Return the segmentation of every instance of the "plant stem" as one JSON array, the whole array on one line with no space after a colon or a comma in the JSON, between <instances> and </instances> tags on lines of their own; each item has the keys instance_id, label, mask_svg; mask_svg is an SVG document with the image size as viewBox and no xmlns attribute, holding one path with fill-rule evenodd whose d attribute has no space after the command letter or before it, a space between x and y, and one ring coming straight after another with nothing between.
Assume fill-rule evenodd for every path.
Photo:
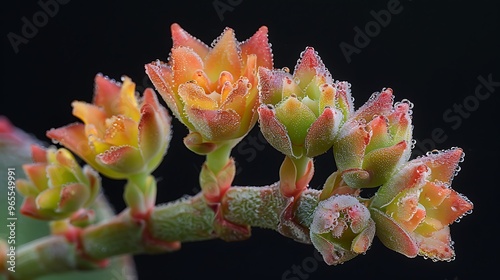
<instances>
[{"instance_id":1,"label":"plant stem","mask_svg":"<svg viewBox=\"0 0 500 280\"><path fill-rule=\"evenodd\" d=\"M79 269L89 269L96 268L89 265L90 260L97 261L124 254L150 253L144 243L142 232L146 226L152 238L162 242L169 242L176 241L187 242L205 240L217 238L213 228L214 212L206 203L202 195L199 194L193 197L181 199L167 204L157 206L153 211L148 225L139 223L130 217L127 209L119 215L111 219L84 229L81 236L80 248L61 236L50 236L22 246L18 251L16 272L7 275L13 279L24 279ZM286 199L280 193L278 183L269 186L259 187L233 187L228 190L222 201L224 216L228 221L238 224L246 224L257 227L276 229L279 222L279 216L286 205ZM308 189L302 193L295 213L299 223L306 227L310 227L312 214L317 205L320 191Z\"/></svg>"},{"instance_id":2,"label":"plant stem","mask_svg":"<svg viewBox=\"0 0 500 280\"><path fill-rule=\"evenodd\" d=\"M206 155L206 162L211 171L215 173L216 174L226 165L230 157L231 151L237 142L233 141L228 141L227 143L223 143L214 150Z\"/></svg>"}]
</instances>

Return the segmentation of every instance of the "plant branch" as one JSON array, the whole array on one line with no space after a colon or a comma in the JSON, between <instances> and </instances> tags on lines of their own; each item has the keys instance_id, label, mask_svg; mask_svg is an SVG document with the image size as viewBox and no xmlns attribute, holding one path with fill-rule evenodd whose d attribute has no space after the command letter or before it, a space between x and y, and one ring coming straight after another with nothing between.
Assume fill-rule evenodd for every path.
<instances>
[{"instance_id":1,"label":"plant branch","mask_svg":"<svg viewBox=\"0 0 500 280\"><path fill-rule=\"evenodd\" d=\"M219 238L214 231L214 223L215 213L207 204L200 193L195 196L179 200L155 207L148 221L142 221L132 218L128 208L117 216L99 224L90 226L82 230L78 243L71 242L63 236L49 236L23 246L18 250L16 272L9 274L10 279L30 279L50 274L74 270L97 269L104 259L125 254L150 253L158 253L158 249L155 249L144 240L146 232L150 241L154 240L161 243L176 242L189 242ZM236 224L247 224L251 226L276 230L279 223L279 218L287 203L287 198L283 197L279 190L279 183L268 186L258 187L231 187L223 197L221 210L227 220ZM302 193L295 214L299 223L308 228L311 223L311 216L317 205L320 191L308 189Z\"/></svg>"}]
</instances>

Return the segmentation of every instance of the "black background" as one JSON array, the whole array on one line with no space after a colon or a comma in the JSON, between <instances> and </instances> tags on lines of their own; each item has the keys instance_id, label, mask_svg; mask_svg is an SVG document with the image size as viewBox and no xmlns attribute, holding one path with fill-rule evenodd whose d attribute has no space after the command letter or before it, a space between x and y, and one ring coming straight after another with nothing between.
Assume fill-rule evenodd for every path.
<instances>
[{"instance_id":1,"label":"black background","mask_svg":"<svg viewBox=\"0 0 500 280\"><path fill-rule=\"evenodd\" d=\"M464 149L467 157L452 187L474 202L475 211L450 227L457 255L456 261L435 263L420 257L409 259L387 249L376 239L367 254L336 267L311 261L313 246L296 243L270 231L254 229L252 239L231 244L218 240L183 244L179 252L154 256L138 255L136 259L140 279L347 279L478 279L497 274L498 259L498 174L499 141L498 108L500 87L480 101L475 95L479 75L500 82L499 51L499 8L495 1L400 1L400 12L392 15L389 25L373 33L369 43L347 61L339 46L342 41L354 47L355 27L362 29L375 19L370 11L386 10L388 1L252 1L248 0L166 1L106 1L98 2L73 0L59 7L59 11L44 24L26 44L19 44L17 54L8 39L10 31L22 36L23 16L33 23L33 15L42 10L37 1L12 1L2 4L2 98L0 102L0 114L8 116L15 125L48 142L45 131L77 120L71 114L70 102L74 100L92 101L93 77L100 72L117 80L125 74L135 81L139 89L151 86L144 72L144 64L157 59L165 61L171 48L170 25L175 22L208 45L228 26L235 29L238 40L242 41L251 36L262 24L269 27L269 39L273 46L275 67L293 67L305 46L314 46L335 79L350 81L357 108L374 92L384 87L393 87L397 101L406 98L415 104L413 111L414 136L420 151L458 146ZM197 193L197 175L204 158L192 154L181 144L187 130L174 119L174 134L169 152L161 166L155 173L159 178L158 203ZM232 153L239 163L238 185L264 185L276 181L282 156L266 144L251 145L246 141ZM332 155L328 153L316 159L316 175L310 187L318 188L330 173L335 170ZM118 211L124 208L121 196L123 182L105 181L104 190ZM302 267L304 259L313 271L306 275L284 278L284 273L295 265ZM233 4L231 9L218 14L213 2ZM462 117L452 110L465 102L469 110ZM433 141L429 141L436 132L442 133ZM257 126L250 135L258 136Z\"/></svg>"}]
</instances>

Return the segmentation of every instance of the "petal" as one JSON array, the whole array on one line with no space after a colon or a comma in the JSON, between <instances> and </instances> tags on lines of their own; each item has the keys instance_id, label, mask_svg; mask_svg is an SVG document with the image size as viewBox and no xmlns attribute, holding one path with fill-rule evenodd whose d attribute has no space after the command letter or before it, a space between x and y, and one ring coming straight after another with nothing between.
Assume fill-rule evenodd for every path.
<instances>
[{"instance_id":1,"label":"petal","mask_svg":"<svg viewBox=\"0 0 500 280\"><path fill-rule=\"evenodd\" d=\"M363 161L362 169L367 170L370 174L370 182L366 182L366 185L363 187L374 187L379 186L387 182L393 173L406 159L404 156L407 149L408 145L405 141L401 141L401 142L393 146L385 148L377 149L373 151L366 154Z\"/></svg>"},{"instance_id":2,"label":"petal","mask_svg":"<svg viewBox=\"0 0 500 280\"><path fill-rule=\"evenodd\" d=\"M190 132L183 140L184 143L187 148L196 153L201 155L205 155L213 151L217 148L217 145L213 143L209 142L204 142L203 137L200 133L196 132Z\"/></svg>"},{"instance_id":3,"label":"petal","mask_svg":"<svg viewBox=\"0 0 500 280\"><path fill-rule=\"evenodd\" d=\"M26 164L22 166L23 170L27 177L34 185L38 190L40 192L48 188L49 188L46 172L47 164L45 163L34 163L32 164Z\"/></svg>"},{"instance_id":4,"label":"petal","mask_svg":"<svg viewBox=\"0 0 500 280\"><path fill-rule=\"evenodd\" d=\"M423 205L427 208L433 208L437 207L450 195L452 190L447 186L441 183L433 182L427 182L422 189L420 196L420 200Z\"/></svg>"},{"instance_id":5,"label":"petal","mask_svg":"<svg viewBox=\"0 0 500 280\"><path fill-rule=\"evenodd\" d=\"M282 100L283 84L285 77L288 77L291 81L293 79L292 75L282 70L271 70L263 67L259 67L258 71L259 85L259 96L261 104L270 104L275 105Z\"/></svg>"},{"instance_id":6,"label":"petal","mask_svg":"<svg viewBox=\"0 0 500 280\"><path fill-rule=\"evenodd\" d=\"M271 47L268 41L268 29L266 26L262 26L254 35L245 41L240 44L241 53L242 61L245 62L247 61L247 56L254 53L257 57L257 67L261 66L267 68L272 69L273 65L273 57Z\"/></svg>"},{"instance_id":7,"label":"petal","mask_svg":"<svg viewBox=\"0 0 500 280\"><path fill-rule=\"evenodd\" d=\"M209 47L198 39L191 35L183 29L176 23L171 24L171 31L173 43L173 49L181 46L191 48L195 52L203 59L208 53L210 49Z\"/></svg>"},{"instance_id":8,"label":"petal","mask_svg":"<svg viewBox=\"0 0 500 280\"><path fill-rule=\"evenodd\" d=\"M274 108L270 108L263 104L258 108L259 118L259 122L261 131L266 140L276 149L284 154L289 156L293 156L294 154L291 141L289 137L286 129L283 124L280 123L276 117ZM300 157L302 155L296 155L296 157Z\"/></svg>"},{"instance_id":9,"label":"petal","mask_svg":"<svg viewBox=\"0 0 500 280\"><path fill-rule=\"evenodd\" d=\"M90 196L90 191L87 186L79 183L73 183L63 187L60 193L60 197L57 210L59 212L65 213L69 213L74 212L81 208L88 200Z\"/></svg>"},{"instance_id":10,"label":"petal","mask_svg":"<svg viewBox=\"0 0 500 280\"><path fill-rule=\"evenodd\" d=\"M102 133L105 129L104 124L107 117L107 113L102 108L92 104L87 103L83 102L75 101L71 103L73 110L72 114L77 117L81 120L86 124L92 124Z\"/></svg>"},{"instance_id":11,"label":"petal","mask_svg":"<svg viewBox=\"0 0 500 280\"><path fill-rule=\"evenodd\" d=\"M173 74L171 68L167 64L157 61L145 65L145 71L151 81L164 100L167 104L167 105L176 117L181 120L180 108L182 108L182 103L179 97L174 92L172 88L174 85L173 78Z\"/></svg>"},{"instance_id":12,"label":"petal","mask_svg":"<svg viewBox=\"0 0 500 280\"><path fill-rule=\"evenodd\" d=\"M206 94L202 88L194 83L186 83L180 85L179 88L178 93L182 100L185 105L185 112L188 108L192 108L204 110L214 110L218 109L218 105L217 101L211 98Z\"/></svg>"},{"instance_id":13,"label":"petal","mask_svg":"<svg viewBox=\"0 0 500 280\"><path fill-rule=\"evenodd\" d=\"M347 82L337 82L335 86L336 86L335 99L335 107L341 111L343 115L342 123L346 122L348 118L350 118L354 111L353 99L352 99L350 87L352 86Z\"/></svg>"},{"instance_id":14,"label":"petal","mask_svg":"<svg viewBox=\"0 0 500 280\"><path fill-rule=\"evenodd\" d=\"M420 248L419 255L425 256L434 260L449 261L453 260L455 256L454 250L452 246L452 242L449 227L444 227L442 230L434 232L432 236L428 237L421 238L420 243Z\"/></svg>"},{"instance_id":15,"label":"petal","mask_svg":"<svg viewBox=\"0 0 500 280\"><path fill-rule=\"evenodd\" d=\"M106 130L104 134L103 141L112 146L117 146L128 145L136 147L138 146L138 131L137 122L129 118L122 115L116 115L106 120ZM97 151L101 151L98 148Z\"/></svg>"},{"instance_id":16,"label":"petal","mask_svg":"<svg viewBox=\"0 0 500 280\"><path fill-rule=\"evenodd\" d=\"M363 124L355 121L351 121L342 126L333 145L333 149L335 161L339 170L345 170L355 168L360 168L364 157L366 147L370 140L370 133Z\"/></svg>"},{"instance_id":17,"label":"petal","mask_svg":"<svg viewBox=\"0 0 500 280\"><path fill-rule=\"evenodd\" d=\"M354 238L351 247L351 251L356 252L354 253L360 254L366 252L370 247L372 243L376 230L375 222L371 219L370 219L367 226Z\"/></svg>"},{"instance_id":18,"label":"petal","mask_svg":"<svg viewBox=\"0 0 500 280\"><path fill-rule=\"evenodd\" d=\"M226 28L220 37L215 41L214 48L210 50L204 60L205 64L205 68L204 69L211 81L216 81L221 71L227 71L234 75L232 76L239 77L242 73L242 63L239 51L238 46L233 29Z\"/></svg>"},{"instance_id":19,"label":"petal","mask_svg":"<svg viewBox=\"0 0 500 280\"><path fill-rule=\"evenodd\" d=\"M190 122L193 126L195 131L196 131L203 135L204 139L210 141L214 141L227 140L241 137L243 135L238 135L241 122L241 118L234 110L210 110L186 107L186 113L188 116Z\"/></svg>"},{"instance_id":20,"label":"petal","mask_svg":"<svg viewBox=\"0 0 500 280\"><path fill-rule=\"evenodd\" d=\"M115 110L116 99L118 101L120 94L120 84L115 81L103 76L102 74L98 74L95 78L95 83L93 103L97 106L102 107L108 115L112 115Z\"/></svg>"},{"instance_id":21,"label":"petal","mask_svg":"<svg viewBox=\"0 0 500 280\"><path fill-rule=\"evenodd\" d=\"M78 181L78 180L72 172L68 169L61 166L55 165L49 165L46 169L46 175L49 180L49 184L51 188L62 186Z\"/></svg>"},{"instance_id":22,"label":"petal","mask_svg":"<svg viewBox=\"0 0 500 280\"><path fill-rule=\"evenodd\" d=\"M109 177L116 179L122 179L126 177L143 171L144 163L140 152L137 148L130 146L122 146L118 147L114 147L108 150L103 153L97 155L96 159L98 164L104 168L99 171ZM112 172L108 172L109 169Z\"/></svg>"},{"instance_id":23,"label":"petal","mask_svg":"<svg viewBox=\"0 0 500 280\"><path fill-rule=\"evenodd\" d=\"M316 117L312 111L304 104L294 97L290 97L280 102L276 107L276 117L285 127L291 140L292 144L303 147L307 133L312 124L316 121Z\"/></svg>"},{"instance_id":24,"label":"petal","mask_svg":"<svg viewBox=\"0 0 500 280\"><path fill-rule=\"evenodd\" d=\"M165 153L171 138L171 127L170 118L164 109L165 108L160 107L152 90L147 90L144 94L146 102L145 101L141 109L141 118L138 127L139 147L142 153L145 162L148 162L157 155Z\"/></svg>"},{"instance_id":25,"label":"petal","mask_svg":"<svg viewBox=\"0 0 500 280\"><path fill-rule=\"evenodd\" d=\"M429 153L425 156L417 159L415 161L422 163L426 165L430 168L431 172L430 177L427 179L430 181L438 181L450 184L456 172L458 167L458 163L463 160L464 154L462 149L458 148L452 148L452 149L441 151L436 151L433 153Z\"/></svg>"},{"instance_id":26,"label":"petal","mask_svg":"<svg viewBox=\"0 0 500 280\"><path fill-rule=\"evenodd\" d=\"M173 80L176 86L190 81L194 79L196 74L198 70L204 70L204 64L201 58L192 49L185 47L180 47L172 49L170 59L170 64L172 68L173 74ZM173 89L175 92L175 85ZM215 82L215 79L211 80Z\"/></svg>"},{"instance_id":27,"label":"petal","mask_svg":"<svg viewBox=\"0 0 500 280\"><path fill-rule=\"evenodd\" d=\"M308 131L305 139L305 143L306 155L309 157L314 157L324 153L333 146L334 138L338 129L340 122L339 114L335 110L331 108L325 108L323 112L319 117L311 126Z\"/></svg>"},{"instance_id":28,"label":"petal","mask_svg":"<svg viewBox=\"0 0 500 280\"><path fill-rule=\"evenodd\" d=\"M390 249L402 254L408 257L412 258L416 256L419 252L419 248L417 242L414 237L400 226L397 222L387 215L379 210L374 208L370 209L372 217L375 222L376 226L376 234L383 244Z\"/></svg>"},{"instance_id":29,"label":"petal","mask_svg":"<svg viewBox=\"0 0 500 280\"><path fill-rule=\"evenodd\" d=\"M34 144L29 148L31 148L31 152L32 158L35 163L47 163L47 159L46 150L44 147Z\"/></svg>"},{"instance_id":30,"label":"petal","mask_svg":"<svg viewBox=\"0 0 500 280\"><path fill-rule=\"evenodd\" d=\"M50 210L55 211L58 207L59 202L61 193L62 186L61 186L53 188L49 188L41 192L36 198L36 207L41 210Z\"/></svg>"},{"instance_id":31,"label":"petal","mask_svg":"<svg viewBox=\"0 0 500 280\"><path fill-rule=\"evenodd\" d=\"M473 210L473 205L469 199L453 190L452 189L449 196L445 198L443 202L439 206L435 208L431 208L427 209L427 215L440 221L444 225L448 225L452 223L463 216Z\"/></svg>"},{"instance_id":32,"label":"petal","mask_svg":"<svg viewBox=\"0 0 500 280\"><path fill-rule=\"evenodd\" d=\"M321 75L327 77L332 77L328 71L325 67L321 59L313 47L308 47L301 53L301 57L295 67L293 76L298 80L301 88L305 88L308 84L312 82L314 77L317 75ZM331 79L324 82L332 82Z\"/></svg>"},{"instance_id":33,"label":"petal","mask_svg":"<svg viewBox=\"0 0 500 280\"><path fill-rule=\"evenodd\" d=\"M220 105L220 109L225 110L231 109L238 113L241 116L243 116L247 110L246 103L246 99L248 91L248 79L244 78L238 80L235 84L235 86L226 98L222 100L222 104Z\"/></svg>"},{"instance_id":34,"label":"petal","mask_svg":"<svg viewBox=\"0 0 500 280\"><path fill-rule=\"evenodd\" d=\"M363 119L367 121L371 121L373 117L377 115L387 115L391 112L393 105L393 93L392 89L388 88L379 93L374 93L367 102L354 113L353 118L358 120Z\"/></svg>"},{"instance_id":35,"label":"petal","mask_svg":"<svg viewBox=\"0 0 500 280\"><path fill-rule=\"evenodd\" d=\"M89 140L85 132L85 125L80 123L74 123L63 127L47 131L46 135L53 140L57 141L70 150L76 154L90 164L95 163L94 159L95 155L89 145Z\"/></svg>"},{"instance_id":36,"label":"petal","mask_svg":"<svg viewBox=\"0 0 500 280\"><path fill-rule=\"evenodd\" d=\"M392 144L392 138L389 134L388 123L388 119L384 116L377 116L370 121L367 126L372 131L372 136L368 145L365 154L375 149L391 146Z\"/></svg>"},{"instance_id":37,"label":"petal","mask_svg":"<svg viewBox=\"0 0 500 280\"><path fill-rule=\"evenodd\" d=\"M419 164L415 161L411 161L395 174L391 178L388 182L383 185L377 192L377 193L373 199L371 206L374 207L380 208L389 203L400 193L405 189L418 188L422 186L425 182L425 180L429 173L429 169L424 164Z\"/></svg>"},{"instance_id":38,"label":"petal","mask_svg":"<svg viewBox=\"0 0 500 280\"><path fill-rule=\"evenodd\" d=\"M320 252L323 257L323 260L329 265L336 265L341 264L357 256L356 252L349 251L336 244L322 236L311 232L310 237L311 241L316 249Z\"/></svg>"},{"instance_id":39,"label":"petal","mask_svg":"<svg viewBox=\"0 0 500 280\"><path fill-rule=\"evenodd\" d=\"M405 102L396 103L394 110L388 117L389 125L389 129L392 136L396 141L405 140L410 142L412 137L412 131L410 111L410 104Z\"/></svg>"}]
</instances>

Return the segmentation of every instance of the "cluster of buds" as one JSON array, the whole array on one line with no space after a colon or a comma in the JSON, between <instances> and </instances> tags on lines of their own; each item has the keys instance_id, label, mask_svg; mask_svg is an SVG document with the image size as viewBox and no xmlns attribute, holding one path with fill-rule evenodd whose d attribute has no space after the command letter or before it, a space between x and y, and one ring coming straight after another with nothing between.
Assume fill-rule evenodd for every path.
<instances>
[{"instance_id":1,"label":"cluster of buds","mask_svg":"<svg viewBox=\"0 0 500 280\"><path fill-rule=\"evenodd\" d=\"M70 217L71 222L77 225L86 224L92 220L93 215L93 211L88 209L92 204L100 191L101 183L99 174L87 165L82 169L70 152L62 148L57 150L54 148L45 149L33 144L32 149L32 154L34 163L22 165L28 179L17 179L17 190L24 196L24 200L21 210L22 214L38 219L47 220L58 220Z\"/></svg>"}]
</instances>

